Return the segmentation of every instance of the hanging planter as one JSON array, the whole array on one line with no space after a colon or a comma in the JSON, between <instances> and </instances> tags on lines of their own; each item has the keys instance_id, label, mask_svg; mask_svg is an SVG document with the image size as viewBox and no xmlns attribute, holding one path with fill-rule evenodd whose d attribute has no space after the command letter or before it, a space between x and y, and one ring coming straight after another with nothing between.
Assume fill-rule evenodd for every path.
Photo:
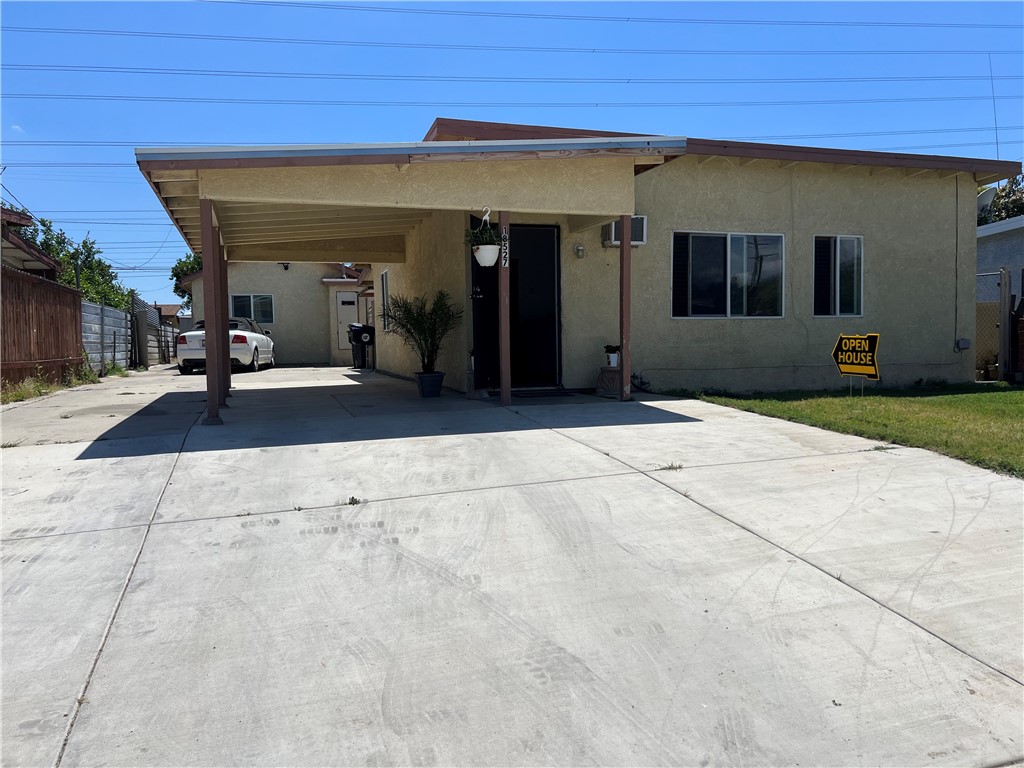
<instances>
[{"instance_id":1,"label":"hanging planter","mask_svg":"<svg viewBox=\"0 0 1024 768\"><path fill-rule=\"evenodd\" d=\"M499 232L491 226L489 220L490 208L483 208L484 215L479 229L465 229L465 242L471 249L479 265L486 267L493 266L497 261L500 253L501 241Z\"/></svg>"},{"instance_id":2,"label":"hanging planter","mask_svg":"<svg viewBox=\"0 0 1024 768\"><path fill-rule=\"evenodd\" d=\"M496 263L500 253L500 245L477 245L472 248L473 254L479 264L484 267L488 267L492 266Z\"/></svg>"}]
</instances>

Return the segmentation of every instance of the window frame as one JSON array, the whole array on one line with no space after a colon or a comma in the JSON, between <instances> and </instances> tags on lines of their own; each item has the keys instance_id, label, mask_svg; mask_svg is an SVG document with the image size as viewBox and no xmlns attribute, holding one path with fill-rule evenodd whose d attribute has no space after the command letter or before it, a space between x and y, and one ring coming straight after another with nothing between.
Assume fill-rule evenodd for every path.
<instances>
[{"instance_id":1,"label":"window frame","mask_svg":"<svg viewBox=\"0 0 1024 768\"><path fill-rule=\"evenodd\" d=\"M864 235L857 235L816 233L811 236L811 298L812 318L861 318L865 316L865 289L864 272L865 264ZM858 313L840 313L840 276L839 261L841 252L840 243L842 239L858 240L860 244L860 268L858 276L859 284L860 307ZM835 275L832 287L834 299L834 311L828 314L818 314L815 310L815 273L816 267L815 246L818 238L831 238L834 242L834 246L831 266Z\"/></svg>"},{"instance_id":2,"label":"window frame","mask_svg":"<svg viewBox=\"0 0 1024 768\"><path fill-rule=\"evenodd\" d=\"M671 320L711 320L715 321L728 320L774 321L785 319L786 293L786 264L787 246L785 233L728 231L715 231L676 229L670 233L669 250L670 259L669 304L669 316ZM675 257L674 239L677 234L722 236L727 240L725 253L726 269L725 291L726 295L726 315L691 315L679 316L672 314L672 300L675 289L674 261ZM752 236L775 237L781 238L782 248L781 252L782 258L780 302L780 315L732 315L732 292L730 288L732 256L731 238L735 236L748 237ZM687 300L691 304L692 278L687 288ZM692 247L688 253L688 258L692 259ZM688 269L687 275L692 275L692 269Z\"/></svg>"},{"instance_id":3,"label":"window frame","mask_svg":"<svg viewBox=\"0 0 1024 768\"><path fill-rule=\"evenodd\" d=\"M276 320L276 303L273 294L259 293L261 294L230 294L231 316L242 317L253 322L258 322L255 318L250 316L255 314L254 310L256 297L269 297L271 306L271 319L269 322L261 323L261 325L273 325ZM235 297L248 297L250 304L249 313L250 317L246 317L242 314L234 312Z\"/></svg>"}]
</instances>

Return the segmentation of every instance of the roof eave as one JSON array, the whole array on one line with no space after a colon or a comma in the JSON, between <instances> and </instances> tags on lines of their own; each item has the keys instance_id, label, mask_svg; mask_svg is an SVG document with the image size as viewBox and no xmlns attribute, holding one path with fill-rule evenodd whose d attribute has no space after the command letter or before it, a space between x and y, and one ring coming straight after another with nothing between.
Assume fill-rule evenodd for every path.
<instances>
[{"instance_id":1,"label":"roof eave","mask_svg":"<svg viewBox=\"0 0 1024 768\"><path fill-rule=\"evenodd\" d=\"M141 170L233 169L238 168L287 167L375 164L408 164L416 162L474 159L512 160L528 158L567 157L594 154L632 155L679 154L685 150L687 140L682 137L640 137L608 138L595 138L490 141L420 142L409 144L350 145L293 147L251 147L139 148L134 151Z\"/></svg>"},{"instance_id":2,"label":"roof eave","mask_svg":"<svg viewBox=\"0 0 1024 768\"><path fill-rule=\"evenodd\" d=\"M38 247L24 239L5 222L2 227L2 239L6 241L13 247L44 266L44 268L59 272L61 269L61 263L43 251Z\"/></svg>"},{"instance_id":3,"label":"roof eave","mask_svg":"<svg viewBox=\"0 0 1024 768\"><path fill-rule=\"evenodd\" d=\"M975 158L827 148L742 142L689 138L685 154L699 156L740 157L761 160L775 160L787 162L812 162L855 166L859 165L878 167L923 169L973 174L979 183L989 183L1017 175L1022 171L1020 162Z\"/></svg>"}]
</instances>

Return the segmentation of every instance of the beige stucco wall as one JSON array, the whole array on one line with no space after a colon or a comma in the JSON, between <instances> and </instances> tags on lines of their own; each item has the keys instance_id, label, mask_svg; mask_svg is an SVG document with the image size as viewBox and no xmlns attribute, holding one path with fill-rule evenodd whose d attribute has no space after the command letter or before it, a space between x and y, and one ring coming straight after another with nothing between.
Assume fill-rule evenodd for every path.
<instances>
[{"instance_id":1,"label":"beige stucco wall","mask_svg":"<svg viewBox=\"0 0 1024 768\"><path fill-rule=\"evenodd\" d=\"M563 384L568 388L593 388L604 359L603 345L618 343L618 250L602 248L600 227L570 233L567 215L515 213L510 216L510 224L556 225L560 227L560 251ZM466 392L469 349L473 348L472 327L472 302L469 297L470 255L463 242L464 229L468 226L468 214L453 212L436 212L407 240L409 251L404 265L379 265L388 271L391 294L422 294L444 287L466 311L463 323L450 339L439 362L439 368L448 372L444 386ZM408 376L418 369L418 360L398 339L380 333L378 320L378 368ZM584 244L585 256L581 259L574 254L573 245ZM380 290L379 269L374 270L374 285Z\"/></svg>"},{"instance_id":2,"label":"beige stucco wall","mask_svg":"<svg viewBox=\"0 0 1024 768\"><path fill-rule=\"evenodd\" d=\"M437 369L446 373L444 386L465 392L472 324L469 313L467 272L469 267L466 248L463 242L464 229L467 225L468 213L452 211L436 211L406 237L406 262L402 264L378 265L374 268L373 277L379 313L381 291L380 272L388 271L390 294L409 296L432 293L440 288L446 290L456 302L467 310L461 325L447 338L438 361ZM377 368L408 377L420 370L419 358L399 337L383 333L381 320L377 317Z\"/></svg>"},{"instance_id":3,"label":"beige stucco wall","mask_svg":"<svg viewBox=\"0 0 1024 768\"><path fill-rule=\"evenodd\" d=\"M633 157L602 156L565 159L504 160L422 163L407 165L361 165L318 167L206 170L199 171L201 196L225 201L401 207L469 211L488 206L493 210L589 214L613 214L631 211L633 204Z\"/></svg>"},{"instance_id":4,"label":"beige stucco wall","mask_svg":"<svg viewBox=\"0 0 1024 768\"><path fill-rule=\"evenodd\" d=\"M973 179L961 177L940 178L934 173L911 177L898 170L883 174L862 169L839 171L825 165L803 164L784 169L769 161L742 164L717 157L700 165L695 158L682 158L643 174L637 178L637 212L649 216L649 244L633 251L633 366L657 388L717 388L737 391L846 386L831 361L831 351L839 333L881 333L879 356L883 386L911 384L918 380L972 381L974 352L955 353L954 340L974 337L975 187ZM753 233L782 233L785 237L784 318L744 319L670 318L672 230ZM813 318L812 250L815 233L864 236L864 317ZM957 279L959 309L955 314Z\"/></svg>"},{"instance_id":5,"label":"beige stucco wall","mask_svg":"<svg viewBox=\"0 0 1024 768\"><path fill-rule=\"evenodd\" d=\"M283 364L324 364L331 361L331 335L333 327L330 318L328 288L320 280L325 276L336 276L338 272L328 265L291 263L287 272L277 263L228 262L228 294L271 294L274 298L274 323L264 325L273 332L276 362ZM202 278L193 282L193 318L204 319Z\"/></svg>"}]
</instances>

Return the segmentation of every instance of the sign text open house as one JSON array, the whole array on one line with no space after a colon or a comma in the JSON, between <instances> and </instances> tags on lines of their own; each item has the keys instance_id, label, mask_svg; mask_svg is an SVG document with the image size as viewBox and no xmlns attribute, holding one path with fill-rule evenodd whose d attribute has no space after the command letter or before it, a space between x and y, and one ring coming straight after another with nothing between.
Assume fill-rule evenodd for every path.
<instances>
[{"instance_id":1,"label":"sign text open house","mask_svg":"<svg viewBox=\"0 0 1024 768\"><path fill-rule=\"evenodd\" d=\"M879 333L870 333L863 335L840 335L832 352L832 356L842 376L861 376L873 380L880 380L877 356Z\"/></svg>"}]
</instances>

